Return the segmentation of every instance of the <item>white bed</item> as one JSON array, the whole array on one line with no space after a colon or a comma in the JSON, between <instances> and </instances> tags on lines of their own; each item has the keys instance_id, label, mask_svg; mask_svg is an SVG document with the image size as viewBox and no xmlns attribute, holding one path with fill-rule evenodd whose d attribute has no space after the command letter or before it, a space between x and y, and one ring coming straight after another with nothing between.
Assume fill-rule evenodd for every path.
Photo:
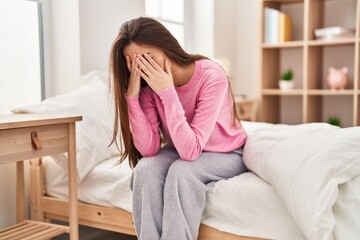
<instances>
[{"instance_id":1,"label":"white bed","mask_svg":"<svg viewBox=\"0 0 360 240\"><path fill-rule=\"evenodd\" d=\"M303 239L302 234L286 210L285 206L276 195L274 191L268 183L262 180L253 173L249 172L225 181L220 181L216 183L212 190L208 195L208 199L205 211L203 217L202 223L223 231L243 236L252 236L275 239ZM127 162L117 166L113 165L118 161L119 157L113 157L98 164L78 185L78 196L81 201L97 205L120 208L132 212L132 194L129 187L131 172ZM45 165L46 193L51 196L61 199L67 199L67 173L51 159L45 159Z\"/></svg>"},{"instance_id":2,"label":"white bed","mask_svg":"<svg viewBox=\"0 0 360 240\"><path fill-rule=\"evenodd\" d=\"M251 171L227 180L217 182L208 194L207 203L203 216L199 239L250 239L244 236L272 239L358 239L360 235L360 127L342 129L323 123L300 124L295 126L276 124L241 122L248 135L244 151L244 162ZM77 167L79 187L79 200L90 204L81 205L79 209L80 223L135 235L131 219L131 192L129 188L131 170L126 162L118 166L114 166L119 157L116 148L107 146L111 138L113 121L111 112L106 107L109 103L107 76L103 73L94 72L83 77L85 85L74 92L46 100L41 104L14 109L15 113L62 113L82 115L83 121L77 124ZM37 220L54 219L67 219L62 210L66 206L66 202L56 200L66 198L66 169L63 165L64 155L57 155L51 160L45 160L45 192L54 198L43 197L41 161L32 166L35 178L31 193L35 203L32 207L32 214Z\"/></svg>"}]
</instances>

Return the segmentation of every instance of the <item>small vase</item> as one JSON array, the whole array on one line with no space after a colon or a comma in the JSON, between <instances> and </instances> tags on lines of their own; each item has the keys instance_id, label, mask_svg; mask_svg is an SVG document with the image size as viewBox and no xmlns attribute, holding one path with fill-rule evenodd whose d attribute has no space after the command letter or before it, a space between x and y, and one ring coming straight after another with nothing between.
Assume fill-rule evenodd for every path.
<instances>
[{"instance_id":1,"label":"small vase","mask_svg":"<svg viewBox=\"0 0 360 240\"><path fill-rule=\"evenodd\" d=\"M280 80L279 83L279 88L284 91L286 91L290 90L294 88L294 81L290 80L291 81L285 80Z\"/></svg>"}]
</instances>

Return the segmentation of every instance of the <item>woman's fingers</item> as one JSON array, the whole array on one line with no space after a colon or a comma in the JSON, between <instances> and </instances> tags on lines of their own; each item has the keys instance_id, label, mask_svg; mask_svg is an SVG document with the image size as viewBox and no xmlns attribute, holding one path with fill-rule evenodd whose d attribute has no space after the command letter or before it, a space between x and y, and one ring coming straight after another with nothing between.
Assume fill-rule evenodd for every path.
<instances>
[{"instance_id":1,"label":"woman's fingers","mask_svg":"<svg viewBox=\"0 0 360 240\"><path fill-rule=\"evenodd\" d=\"M139 66L140 70L146 74L148 76L150 76L154 70L154 69L151 65L145 58L140 55L138 55L136 59L136 61Z\"/></svg>"},{"instance_id":2,"label":"woman's fingers","mask_svg":"<svg viewBox=\"0 0 360 240\"><path fill-rule=\"evenodd\" d=\"M127 66L129 69L130 73L129 84L128 82L127 96L138 96L140 91L140 76L137 70L138 66L138 65L136 62L136 54L134 54L132 60L131 59L129 56L126 56Z\"/></svg>"},{"instance_id":3,"label":"woman's fingers","mask_svg":"<svg viewBox=\"0 0 360 240\"><path fill-rule=\"evenodd\" d=\"M132 70L130 70L135 72L136 66L137 65L136 62L136 57L137 59L136 54L133 54L132 68Z\"/></svg>"},{"instance_id":4,"label":"woman's fingers","mask_svg":"<svg viewBox=\"0 0 360 240\"><path fill-rule=\"evenodd\" d=\"M144 56L145 60L157 71L159 71L163 70L155 61L149 54L145 53Z\"/></svg>"},{"instance_id":5,"label":"woman's fingers","mask_svg":"<svg viewBox=\"0 0 360 240\"><path fill-rule=\"evenodd\" d=\"M156 92L167 88L174 85L173 82L173 78L171 72L171 62L166 58L163 63L165 67L161 67L150 55L145 53L144 55L136 54L136 56L133 60L133 62L136 62L136 67L134 72L138 77L142 77L147 83L150 88Z\"/></svg>"},{"instance_id":6,"label":"woman's fingers","mask_svg":"<svg viewBox=\"0 0 360 240\"><path fill-rule=\"evenodd\" d=\"M150 78L149 77L149 76L144 73L141 69L137 68L136 71L146 82L148 82Z\"/></svg>"}]
</instances>

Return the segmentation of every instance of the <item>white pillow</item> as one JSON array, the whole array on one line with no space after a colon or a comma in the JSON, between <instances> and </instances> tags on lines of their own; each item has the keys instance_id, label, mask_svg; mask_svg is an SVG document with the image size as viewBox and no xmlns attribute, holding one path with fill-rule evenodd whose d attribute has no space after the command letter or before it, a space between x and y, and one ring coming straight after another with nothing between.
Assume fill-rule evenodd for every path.
<instances>
[{"instance_id":1,"label":"white pillow","mask_svg":"<svg viewBox=\"0 0 360 240\"><path fill-rule=\"evenodd\" d=\"M118 149L114 144L107 148L112 137L113 123L114 118L112 104L108 90L109 86L107 82L108 78L106 73L101 72L92 72L82 77L84 85L78 89L72 92L47 99L39 104L21 107L11 110L15 113L61 114L74 114L83 116L83 121L76 123L77 164L78 180L80 182L92 168L100 162L119 153ZM59 154L52 157L60 166L67 170L66 154Z\"/></svg>"},{"instance_id":2,"label":"white pillow","mask_svg":"<svg viewBox=\"0 0 360 240\"><path fill-rule=\"evenodd\" d=\"M355 128L341 129L332 127L318 128L309 127L309 123L295 127L289 128L287 132L269 129L255 132L249 136L244 151L244 161L246 166L272 185L279 197L285 204L290 214L303 232L307 239L334 239L334 229L336 220L332 209L338 200L339 186L347 183L360 174L360 127ZM348 231L352 231L350 225Z\"/></svg>"}]
</instances>

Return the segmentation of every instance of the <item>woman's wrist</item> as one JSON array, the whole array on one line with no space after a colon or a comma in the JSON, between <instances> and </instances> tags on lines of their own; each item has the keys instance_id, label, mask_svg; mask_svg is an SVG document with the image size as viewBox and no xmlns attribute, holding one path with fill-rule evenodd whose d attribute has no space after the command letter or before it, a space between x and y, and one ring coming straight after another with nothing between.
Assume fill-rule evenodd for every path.
<instances>
[{"instance_id":1,"label":"woman's wrist","mask_svg":"<svg viewBox=\"0 0 360 240\"><path fill-rule=\"evenodd\" d=\"M127 97L138 97L139 95L139 93L137 92L133 92L129 91L131 92L127 91L126 96Z\"/></svg>"}]
</instances>

